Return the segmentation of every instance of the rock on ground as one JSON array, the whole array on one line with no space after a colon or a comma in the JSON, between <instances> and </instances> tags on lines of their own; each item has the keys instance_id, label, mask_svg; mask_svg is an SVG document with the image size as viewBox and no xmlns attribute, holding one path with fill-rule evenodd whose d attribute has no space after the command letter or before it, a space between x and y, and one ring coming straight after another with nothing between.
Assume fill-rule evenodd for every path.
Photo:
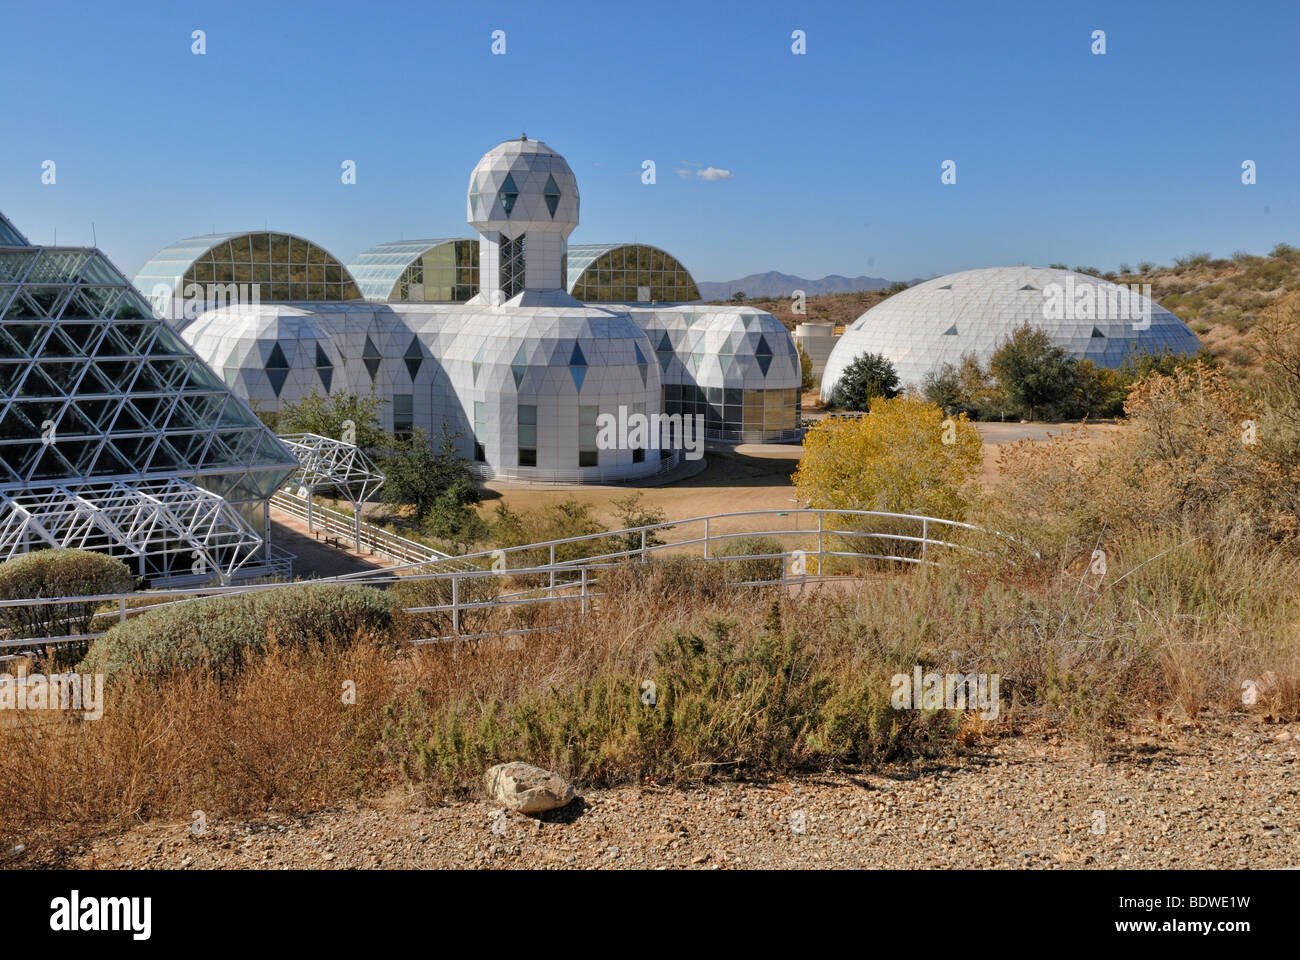
<instances>
[{"instance_id":1,"label":"rock on ground","mask_svg":"<svg viewBox=\"0 0 1300 960\"><path fill-rule=\"evenodd\" d=\"M508 810L527 814L544 812L566 806L574 799L575 793L571 785L559 775L547 770L521 762L512 762L494 765L485 773L485 785L488 797L502 803Z\"/></svg>"}]
</instances>

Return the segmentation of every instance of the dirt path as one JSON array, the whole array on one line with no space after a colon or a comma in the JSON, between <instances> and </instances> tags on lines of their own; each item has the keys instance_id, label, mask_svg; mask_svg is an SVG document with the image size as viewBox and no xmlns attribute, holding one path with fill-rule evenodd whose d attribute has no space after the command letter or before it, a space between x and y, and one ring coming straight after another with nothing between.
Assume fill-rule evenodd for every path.
<instances>
[{"instance_id":1,"label":"dirt path","mask_svg":"<svg viewBox=\"0 0 1300 960\"><path fill-rule=\"evenodd\" d=\"M1001 741L972 756L916 773L910 770L718 784L686 791L646 785L584 792L571 806L538 819L502 813L485 799L425 807L401 789L372 802L296 818L275 816L233 821L211 818L207 835L195 836L186 823L150 824L64 851L34 849L9 859L7 866L109 868L656 868L965 867L1099 868L1288 867L1300 866L1300 824L1296 822L1300 725L1267 725L1251 717L1206 723L1205 728L1144 723L1116 744L1112 762L1094 765L1083 750L1051 730Z\"/></svg>"}]
</instances>

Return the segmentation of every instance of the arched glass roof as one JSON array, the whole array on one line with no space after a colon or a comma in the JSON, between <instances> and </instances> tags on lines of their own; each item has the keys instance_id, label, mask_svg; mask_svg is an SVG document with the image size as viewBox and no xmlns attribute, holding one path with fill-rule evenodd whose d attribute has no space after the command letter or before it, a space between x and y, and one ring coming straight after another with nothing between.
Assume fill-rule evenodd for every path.
<instances>
[{"instance_id":1,"label":"arched glass roof","mask_svg":"<svg viewBox=\"0 0 1300 960\"><path fill-rule=\"evenodd\" d=\"M569 293L582 302L636 303L643 302L687 302L700 300L699 291L691 275L677 259L661 249L645 244L587 244L568 246L567 271Z\"/></svg>"},{"instance_id":2,"label":"arched glass roof","mask_svg":"<svg viewBox=\"0 0 1300 960\"><path fill-rule=\"evenodd\" d=\"M146 296L155 299L158 287L166 285L177 297L184 297L187 284L198 284L206 291L210 285L245 285L238 297L252 299L255 284L257 298L263 302L308 301L339 301L361 299L361 294L349 270L323 248L295 235L275 232L258 232L215 234L181 240L159 251L135 276L134 285Z\"/></svg>"},{"instance_id":3,"label":"arched glass roof","mask_svg":"<svg viewBox=\"0 0 1300 960\"><path fill-rule=\"evenodd\" d=\"M379 244L357 255L348 267L358 284L362 297L372 301L465 302L478 293L478 240L450 238L402 241Z\"/></svg>"}]
</instances>

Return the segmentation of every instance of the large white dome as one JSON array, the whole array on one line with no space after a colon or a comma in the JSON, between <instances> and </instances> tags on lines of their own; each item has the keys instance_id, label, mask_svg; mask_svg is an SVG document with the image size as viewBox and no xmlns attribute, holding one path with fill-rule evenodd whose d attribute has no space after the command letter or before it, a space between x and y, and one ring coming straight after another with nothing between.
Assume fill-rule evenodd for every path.
<instances>
[{"instance_id":1,"label":"large white dome","mask_svg":"<svg viewBox=\"0 0 1300 960\"><path fill-rule=\"evenodd\" d=\"M998 345L1023 323L1045 331L1056 345L1078 358L1089 358L1103 367L1119 367L1131 352L1194 354L1202 346L1193 332L1176 316L1130 288L1069 270L1019 266L977 269L959 272L920 283L876 305L851 324L832 350L822 377L821 396L827 400L845 367L864 352L880 353L895 364L902 386L920 386L926 374L949 362L955 366L967 352L987 363Z\"/></svg>"}]
</instances>

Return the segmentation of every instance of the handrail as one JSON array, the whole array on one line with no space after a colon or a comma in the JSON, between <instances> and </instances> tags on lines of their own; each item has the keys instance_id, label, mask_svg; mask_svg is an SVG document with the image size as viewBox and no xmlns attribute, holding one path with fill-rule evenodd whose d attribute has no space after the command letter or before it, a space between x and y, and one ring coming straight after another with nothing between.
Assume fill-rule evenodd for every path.
<instances>
[{"instance_id":1,"label":"handrail","mask_svg":"<svg viewBox=\"0 0 1300 960\"><path fill-rule=\"evenodd\" d=\"M308 507L308 499L279 489L269 498L272 507L306 522L312 530L318 525L326 533L353 541L359 529L362 546L401 563L420 563L449 559L451 555L363 521L358 525L354 517L324 505L312 503Z\"/></svg>"},{"instance_id":2,"label":"handrail","mask_svg":"<svg viewBox=\"0 0 1300 960\"><path fill-rule=\"evenodd\" d=\"M598 584L596 574L627 562L646 562L652 555L702 546L703 560L722 563L750 560L781 560L781 577L767 580L737 582L736 586L806 583L809 579L807 559L816 555L816 578L825 580L824 561L827 557L932 565L932 549L984 553L974 546L931 535L932 524L952 532L963 530L989 534L1011 544L1013 538L960 521L881 511L798 507L785 510L735 511L547 541L453 557L407 540L437 556L374 573L369 571L313 580L307 583L343 583L389 587L396 582L451 581L451 602L405 608L410 613L450 612L454 631L448 638L424 638L420 640L461 638L460 623L462 612L540 602L579 602L584 613L592 600L603 595L591 589ZM115 604L118 609L98 612L95 618L115 616L122 623L132 614L201 598L291 588L305 581L166 589L62 598L42 597L0 600L0 608L62 604ZM713 546L730 539L797 537L807 541L809 549L719 556ZM542 578L546 582L479 600L461 599L460 585L486 578ZM716 521L766 516L816 519L816 527L718 532ZM920 545L919 555L829 548L824 539L828 536ZM850 517L909 521L920 525L920 535L873 529L840 529L826 524L827 519ZM556 560L556 547L602 540L634 544L623 549L565 560ZM56 637L0 639L0 648L86 641L102 633ZM703 523L703 536L656 544L649 542L651 532ZM550 561L509 568L509 555L540 550L548 552ZM128 608L128 600L156 599L160 602ZM382 531L394 540L405 539Z\"/></svg>"}]
</instances>

